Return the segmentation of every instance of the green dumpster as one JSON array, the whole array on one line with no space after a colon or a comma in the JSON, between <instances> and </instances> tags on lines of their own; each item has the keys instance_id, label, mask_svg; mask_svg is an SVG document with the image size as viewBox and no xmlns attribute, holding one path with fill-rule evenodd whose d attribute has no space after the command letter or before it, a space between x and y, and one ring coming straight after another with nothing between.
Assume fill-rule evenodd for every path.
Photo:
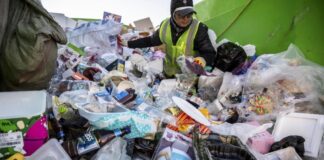
<instances>
[{"instance_id":1,"label":"green dumpster","mask_svg":"<svg viewBox=\"0 0 324 160\"><path fill-rule=\"evenodd\" d=\"M324 0L264 0L203 0L195 5L198 19L206 24L217 33L218 41L225 38L235 42L239 42L241 45L250 44L256 45L257 53L259 54L280 52L287 49L290 43L293 43L301 49L306 58L323 66L324 66Z\"/></svg>"}]
</instances>

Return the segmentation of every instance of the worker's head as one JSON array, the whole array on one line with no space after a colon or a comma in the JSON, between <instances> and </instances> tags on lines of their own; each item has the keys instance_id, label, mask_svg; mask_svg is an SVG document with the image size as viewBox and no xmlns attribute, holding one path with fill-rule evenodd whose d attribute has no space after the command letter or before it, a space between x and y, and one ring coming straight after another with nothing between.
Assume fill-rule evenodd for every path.
<instances>
[{"instance_id":1,"label":"worker's head","mask_svg":"<svg viewBox=\"0 0 324 160\"><path fill-rule=\"evenodd\" d=\"M191 0L171 0L171 15L173 19L176 23L177 25L181 27L185 27L189 25L191 23L192 19L192 15L195 13L196 13L193 7L193 1Z\"/></svg>"}]
</instances>

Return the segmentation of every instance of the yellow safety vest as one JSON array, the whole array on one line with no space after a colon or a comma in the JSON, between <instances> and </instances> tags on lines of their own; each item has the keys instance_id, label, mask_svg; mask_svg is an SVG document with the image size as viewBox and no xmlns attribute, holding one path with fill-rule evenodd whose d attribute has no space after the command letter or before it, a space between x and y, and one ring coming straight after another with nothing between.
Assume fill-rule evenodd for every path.
<instances>
[{"instance_id":1,"label":"yellow safety vest","mask_svg":"<svg viewBox=\"0 0 324 160\"><path fill-rule=\"evenodd\" d=\"M166 57L164 60L164 71L167 76L172 76L176 74L176 73L180 73L180 69L176 61L179 56L183 55L188 56L192 56L196 53L194 50L194 41L198 28L200 22L194 18L190 26L179 38L176 43L176 45L173 45L171 32L170 17L162 22L162 24L160 28L159 35L161 42L165 44L166 46Z\"/></svg>"}]
</instances>

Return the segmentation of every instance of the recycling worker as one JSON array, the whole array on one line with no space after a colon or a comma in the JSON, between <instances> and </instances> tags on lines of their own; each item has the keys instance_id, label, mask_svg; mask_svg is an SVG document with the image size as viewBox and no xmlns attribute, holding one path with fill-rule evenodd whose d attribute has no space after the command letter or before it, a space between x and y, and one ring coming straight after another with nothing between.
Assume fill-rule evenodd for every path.
<instances>
[{"instance_id":1,"label":"recycling worker","mask_svg":"<svg viewBox=\"0 0 324 160\"><path fill-rule=\"evenodd\" d=\"M208 27L204 24L193 17L196 12L193 7L193 0L171 0L171 18L168 18L163 21L162 22L159 29L150 36L126 42L124 41L122 42L124 46L131 48L143 48L147 47L158 46L165 43L166 49L166 58L164 59L163 70L167 77L172 77L177 73L181 72L180 68L177 63L177 58L182 55L187 56L202 57L206 63L207 66L212 66L216 55L216 52L212 44L208 34Z\"/></svg>"}]
</instances>

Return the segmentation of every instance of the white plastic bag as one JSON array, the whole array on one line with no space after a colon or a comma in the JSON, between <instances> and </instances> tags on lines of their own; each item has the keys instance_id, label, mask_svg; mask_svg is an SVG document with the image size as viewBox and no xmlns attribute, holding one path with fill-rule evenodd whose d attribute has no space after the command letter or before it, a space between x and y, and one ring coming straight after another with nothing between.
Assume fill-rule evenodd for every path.
<instances>
[{"instance_id":1,"label":"white plastic bag","mask_svg":"<svg viewBox=\"0 0 324 160\"><path fill-rule=\"evenodd\" d=\"M263 55L257 58L248 71L246 76L245 87L267 87L271 85L275 85L280 84L282 92L285 92L296 96L289 102L293 105L301 103L305 106L304 102L311 103L302 109L299 108L297 109L303 112L317 113L324 113L324 108L319 101L319 97L324 94L324 68L306 59L305 58L302 53L295 45L291 44L287 50L283 52L275 54L269 54Z\"/></svg>"}]
</instances>

